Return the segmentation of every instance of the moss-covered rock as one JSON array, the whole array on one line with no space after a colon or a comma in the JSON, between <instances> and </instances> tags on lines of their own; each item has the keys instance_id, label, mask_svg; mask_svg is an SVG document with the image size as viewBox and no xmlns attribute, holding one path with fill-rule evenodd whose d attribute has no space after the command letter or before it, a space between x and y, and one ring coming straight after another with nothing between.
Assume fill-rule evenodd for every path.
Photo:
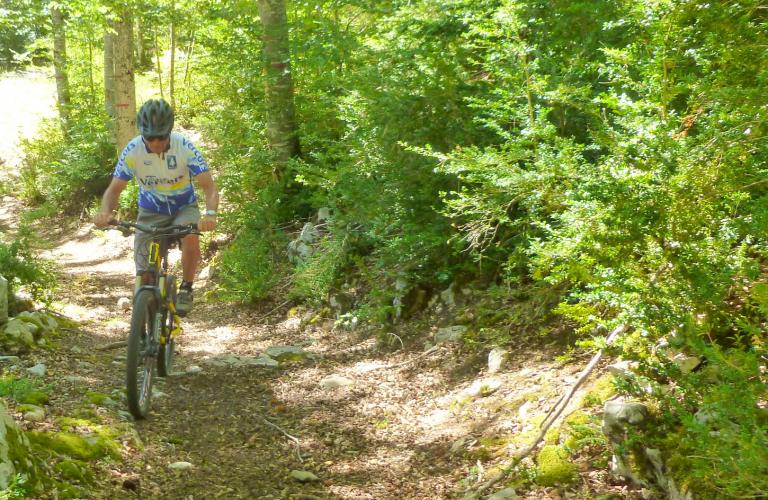
<instances>
[{"instance_id":1,"label":"moss-covered rock","mask_svg":"<svg viewBox=\"0 0 768 500\"><path fill-rule=\"evenodd\" d=\"M50 397L46 394L42 392L36 391L25 395L21 397L19 402L21 403L39 406L41 406L49 403Z\"/></svg>"},{"instance_id":2,"label":"moss-covered rock","mask_svg":"<svg viewBox=\"0 0 768 500\"><path fill-rule=\"evenodd\" d=\"M28 432L27 436L34 449L38 449L42 452L53 452L61 456L87 461L100 459L108 456L113 459L120 460L119 448L115 442L104 437L95 435L87 437L62 432L49 434L41 432Z\"/></svg>"},{"instance_id":3,"label":"moss-covered rock","mask_svg":"<svg viewBox=\"0 0 768 500\"><path fill-rule=\"evenodd\" d=\"M104 405L105 401L110 397L108 395L98 392L87 391L84 396L84 400L90 404L100 406Z\"/></svg>"},{"instance_id":4,"label":"moss-covered rock","mask_svg":"<svg viewBox=\"0 0 768 500\"><path fill-rule=\"evenodd\" d=\"M541 451L537 459L539 471L536 482L543 486L551 486L557 484L570 484L576 479L575 466L566 459L567 454L562 447L553 445L547 445Z\"/></svg>"},{"instance_id":5,"label":"moss-covered rock","mask_svg":"<svg viewBox=\"0 0 768 500\"><path fill-rule=\"evenodd\" d=\"M596 380L584 395L582 406L587 407L604 404L609 399L617 394L616 388L613 383L613 375L607 375Z\"/></svg>"},{"instance_id":6,"label":"moss-covered rock","mask_svg":"<svg viewBox=\"0 0 768 500\"><path fill-rule=\"evenodd\" d=\"M23 480L23 490L31 496L42 489L41 479L42 475L30 457L30 444L15 422L5 411L5 407L0 404L0 490L6 489L18 474Z\"/></svg>"},{"instance_id":7,"label":"moss-covered rock","mask_svg":"<svg viewBox=\"0 0 768 500\"><path fill-rule=\"evenodd\" d=\"M84 485L93 485L93 473L90 471L85 463L79 460L65 460L56 465L55 470L61 478L71 481L78 482Z\"/></svg>"}]
</instances>

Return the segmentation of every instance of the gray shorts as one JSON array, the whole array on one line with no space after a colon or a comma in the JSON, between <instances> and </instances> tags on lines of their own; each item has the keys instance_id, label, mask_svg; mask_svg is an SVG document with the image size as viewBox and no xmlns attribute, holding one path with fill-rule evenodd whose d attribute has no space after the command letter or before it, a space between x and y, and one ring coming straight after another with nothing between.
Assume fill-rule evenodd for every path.
<instances>
[{"instance_id":1,"label":"gray shorts","mask_svg":"<svg viewBox=\"0 0 768 500\"><path fill-rule=\"evenodd\" d=\"M201 217L199 208L197 203L193 202L185 206L179 211L173 215L169 215L153 212L140 207L137 220L137 224L161 227L191 223L198 223ZM151 238L146 233L136 230L134 238L134 258L137 269L145 269L148 265L148 255Z\"/></svg>"}]
</instances>

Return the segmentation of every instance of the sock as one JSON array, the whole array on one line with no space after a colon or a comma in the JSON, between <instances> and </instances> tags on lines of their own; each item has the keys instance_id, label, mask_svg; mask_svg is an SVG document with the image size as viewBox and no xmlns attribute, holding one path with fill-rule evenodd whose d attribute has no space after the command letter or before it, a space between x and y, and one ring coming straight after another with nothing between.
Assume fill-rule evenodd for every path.
<instances>
[{"instance_id":1,"label":"sock","mask_svg":"<svg viewBox=\"0 0 768 500\"><path fill-rule=\"evenodd\" d=\"M183 281L180 287L180 291L181 289L185 289L189 291L190 292L192 292L193 286L193 282L191 282Z\"/></svg>"}]
</instances>

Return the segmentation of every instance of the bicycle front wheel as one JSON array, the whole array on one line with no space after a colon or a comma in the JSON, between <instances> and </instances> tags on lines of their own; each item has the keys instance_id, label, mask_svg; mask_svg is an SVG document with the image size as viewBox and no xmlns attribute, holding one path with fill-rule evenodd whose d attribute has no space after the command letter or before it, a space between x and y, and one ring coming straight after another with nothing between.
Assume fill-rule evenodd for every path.
<instances>
[{"instance_id":1,"label":"bicycle front wheel","mask_svg":"<svg viewBox=\"0 0 768 500\"><path fill-rule=\"evenodd\" d=\"M153 290L141 290L135 299L127 350L127 361L126 382L128 407L132 416L137 419L143 418L148 411L150 404L150 399L156 366L157 346L157 323L156 318L158 311Z\"/></svg>"}]
</instances>

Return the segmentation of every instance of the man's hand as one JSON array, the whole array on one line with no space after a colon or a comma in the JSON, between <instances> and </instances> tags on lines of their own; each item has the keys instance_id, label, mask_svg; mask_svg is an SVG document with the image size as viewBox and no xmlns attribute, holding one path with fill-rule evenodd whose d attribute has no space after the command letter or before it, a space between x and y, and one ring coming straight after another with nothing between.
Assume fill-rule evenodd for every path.
<instances>
[{"instance_id":1,"label":"man's hand","mask_svg":"<svg viewBox=\"0 0 768 500\"><path fill-rule=\"evenodd\" d=\"M201 232L213 231L216 228L217 222L216 216L212 215L205 215L198 223L198 230Z\"/></svg>"},{"instance_id":2,"label":"man's hand","mask_svg":"<svg viewBox=\"0 0 768 500\"><path fill-rule=\"evenodd\" d=\"M114 220L114 215L111 213L104 213L100 212L95 214L93 218L93 223L98 227L107 227L110 221Z\"/></svg>"}]
</instances>

